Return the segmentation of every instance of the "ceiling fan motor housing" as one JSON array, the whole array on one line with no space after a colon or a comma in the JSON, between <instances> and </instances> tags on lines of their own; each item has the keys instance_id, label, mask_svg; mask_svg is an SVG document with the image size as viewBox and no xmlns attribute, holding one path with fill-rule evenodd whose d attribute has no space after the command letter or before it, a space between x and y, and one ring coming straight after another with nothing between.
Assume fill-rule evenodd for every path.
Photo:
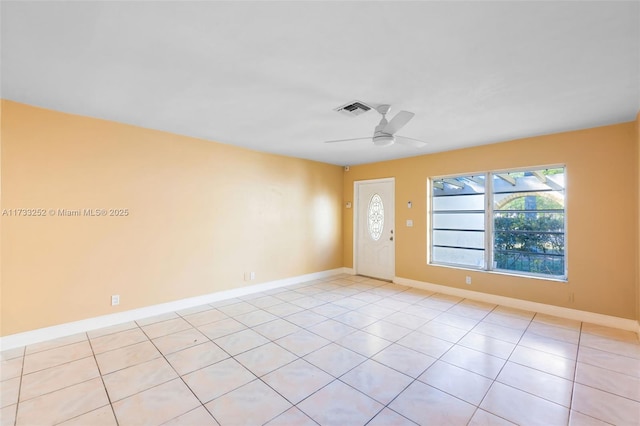
<instances>
[{"instance_id":1,"label":"ceiling fan motor housing","mask_svg":"<svg viewBox=\"0 0 640 426\"><path fill-rule=\"evenodd\" d=\"M389 134L382 131L388 123L384 114L379 124L376 126L373 137L373 143L377 146L388 146L392 145L395 141L394 135Z\"/></svg>"}]
</instances>

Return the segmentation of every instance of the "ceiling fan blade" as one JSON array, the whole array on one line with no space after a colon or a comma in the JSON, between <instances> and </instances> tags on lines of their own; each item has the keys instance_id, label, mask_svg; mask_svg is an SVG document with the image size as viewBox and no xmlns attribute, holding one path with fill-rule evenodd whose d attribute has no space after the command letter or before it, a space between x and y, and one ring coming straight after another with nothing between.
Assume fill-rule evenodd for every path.
<instances>
[{"instance_id":1,"label":"ceiling fan blade","mask_svg":"<svg viewBox=\"0 0 640 426\"><path fill-rule=\"evenodd\" d=\"M403 127L413 118L415 114L411 112L405 111L401 111L395 115L391 121L382 129L382 132L393 135L394 134Z\"/></svg>"},{"instance_id":2,"label":"ceiling fan blade","mask_svg":"<svg viewBox=\"0 0 640 426\"><path fill-rule=\"evenodd\" d=\"M323 143L336 143L352 141L363 140L370 140L373 138L369 137L365 137L361 138L353 138L349 139L333 140L326 141Z\"/></svg>"},{"instance_id":3,"label":"ceiling fan blade","mask_svg":"<svg viewBox=\"0 0 640 426\"><path fill-rule=\"evenodd\" d=\"M421 148L426 146L428 143L417 139L405 137L403 136L396 136L396 141L397 143L417 148Z\"/></svg>"}]
</instances>

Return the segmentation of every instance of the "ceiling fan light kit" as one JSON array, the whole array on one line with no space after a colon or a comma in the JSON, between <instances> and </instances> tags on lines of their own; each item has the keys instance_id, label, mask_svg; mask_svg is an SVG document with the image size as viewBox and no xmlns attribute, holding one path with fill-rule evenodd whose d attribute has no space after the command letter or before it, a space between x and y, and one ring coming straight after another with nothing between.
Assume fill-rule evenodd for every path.
<instances>
[{"instance_id":1,"label":"ceiling fan light kit","mask_svg":"<svg viewBox=\"0 0 640 426\"><path fill-rule=\"evenodd\" d=\"M373 141L374 145L379 146L388 146L392 145L395 141L395 137L392 135L379 135L373 137Z\"/></svg>"}]
</instances>

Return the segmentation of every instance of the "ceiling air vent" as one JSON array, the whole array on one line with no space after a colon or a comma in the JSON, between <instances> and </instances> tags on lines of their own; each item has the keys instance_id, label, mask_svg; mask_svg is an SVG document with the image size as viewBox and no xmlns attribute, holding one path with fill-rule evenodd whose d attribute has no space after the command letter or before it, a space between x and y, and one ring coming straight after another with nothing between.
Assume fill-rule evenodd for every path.
<instances>
[{"instance_id":1,"label":"ceiling air vent","mask_svg":"<svg viewBox=\"0 0 640 426\"><path fill-rule=\"evenodd\" d=\"M373 108L362 102L358 101L354 101L349 103L348 103L337 108L335 110L343 114L354 117L362 114L372 109Z\"/></svg>"}]
</instances>

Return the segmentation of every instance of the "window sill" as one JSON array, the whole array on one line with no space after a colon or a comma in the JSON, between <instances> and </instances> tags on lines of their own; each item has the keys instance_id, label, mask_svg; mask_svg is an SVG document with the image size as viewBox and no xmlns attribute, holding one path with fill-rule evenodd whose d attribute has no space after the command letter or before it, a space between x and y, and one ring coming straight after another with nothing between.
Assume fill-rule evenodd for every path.
<instances>
[{"instance_id":1,"label":"window sill","mask_svg":"<svg viewBox=\"0 0 640 426\"><path fill-rule=\"evenodd\" d=\"M550 277L541 276L537 275L531 275L512 273L507 271L493 270L487 270L478 268L458 266L448 265L444 264L432 263L427 262L427 266L438 267L460 270L477 272L482 273L499 275L508 276L518 278L530 279L563 283L567 283L569 282L568 278Z\"/></svg>"}]
</instances>

